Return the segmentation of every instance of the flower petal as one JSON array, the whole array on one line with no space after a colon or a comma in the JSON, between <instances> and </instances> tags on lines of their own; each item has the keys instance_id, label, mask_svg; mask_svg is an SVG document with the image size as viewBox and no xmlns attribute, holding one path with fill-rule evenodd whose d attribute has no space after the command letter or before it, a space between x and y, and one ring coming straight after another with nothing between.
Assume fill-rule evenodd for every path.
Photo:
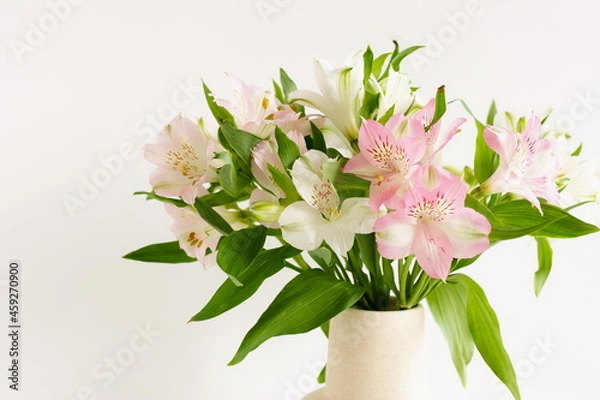
<instances>
[{"instance_id":1,"label":"flower petal","mask_svg":"<svg viewBox=\"0 0 600 400\"><path fill-rule=\"evenodd\" d=\"M406 257L412 254L412 245L415 238L416 230L416 225L406 217L402 211L395 211L380 218L378 218L374 225L374 231L377 232L377 239L378 249L381 255L389 259L398 259Z\"/></svg>"},{"instance_id":2,"label":"flower petal","mask_svg":"<svg viewBox=\"0 0 600 400\"><path fill-rule=\"evenodd\" d=\"M281 227L284 240L291 245L298 249L308 251L317 249L323 241L323 227L328 224L319 212L303 201L299 201L288 206L282 213L279 219L279 223Z\"/></svg>"},{"instance_id":3,"label":"flower petal","mask_svg":"<svg viewBox=\"0 0 600 400\"><path fill-rule=\"evenodd\" d=\"M427 274L433 278L445 280L449 274L453 257L453 249L450 241L444 232L434 225L426 223L423 223L418 225L413 246L414 253L419 264Z\"/></svg>"},{"instance_id":4,"label":"flower petal","mask_svg":"<svg viewBox=\"0 0 600 400\"><path fill-rule=\"evenodd\" d=\"M444 231L452 246L454 258L470 258L482 253L489 247L489 241L488 236L491 231L491 226L488 220L484 216L469 208L464 208L458 212L455 216L439 224L440 229Z\"/></svg>"}]
</instances>

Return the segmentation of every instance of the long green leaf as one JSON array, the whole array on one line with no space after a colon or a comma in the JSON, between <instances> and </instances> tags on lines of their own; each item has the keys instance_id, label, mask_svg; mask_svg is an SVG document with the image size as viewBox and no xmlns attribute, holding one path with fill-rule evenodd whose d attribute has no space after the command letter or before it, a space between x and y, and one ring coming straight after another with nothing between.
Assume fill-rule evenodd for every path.
<instances>
[{"instance_id":1,"label":"long green leaf","mask_svg":"<svg viewBox=\"0 0 600 400\"><path fill-rule=\"evenodd\" d=\"M538 265L538 269L535 273L534 278L534 289L536 296L539 296L548 278L552 268L553 260L553 251L549 241L547 238L541 238L536 238L537 244Z\"/></svg>"},{"instance_id":2,"label":"long green leaf","mask_svg":"<svg viewBox=\"0 0 600 400\"><path fill-rule=\"evenodd\" d=\"M455 367L460 377L463 386L466 386L467 378L467 367L472 359L474 351L474 342L468 326L467 309L467 301L468 293L466 288L462 285L455 283L451 276L446 284L442 284L427 297L427 302L435 321L440 327L445 337L449 347Z\"/></svg>"},{"instance_id":3,"label":"long green leaf","mask_svg":"<svg viewBox=\"0 0 600 400\"><path fill-rule=\"evenodd\" d=\"M242 361L248 354L270 338L283 335L304 333L320 327L336 315L350 307L357 302L364 293L364 289L360 288L349 283L337 280L320 270L311 269L303 272L291 280L282 290L247 334L234 357L228 365L235 365Z\"/></svg>"},{"instance_id":4,"label":"long green leaf","mask_svg":"<svg viewBox=\"0 0 600 400\"><path fill-rule=\"evenodd\" d=\"M226 235L232 232L234 230L225 219L220 215L210 206L207 203L203 198L197 198L194 205L200 216L209 224L223 234Z\"/></svg>"},{"instance_id":5,"label":"long green leaf","mask_svg":"<svg viewBox=\"0 0 600 400\"><path fill-rule=\"evenodd\" d=\"M540 215L539 211L531 206L529 202L521 203L521 200L502 203L502 207L490 209L471 195L467 195L465 203L466 206L475 210L487 218L492 227L492 231L489 236L491 241L509 240L528 235L537 234L543 229L554 223L558 222L565 215ZM500 210L497 214L496 210Z\"/></svg>"},{"instance_id":6,"label":"long green leaf","mask_svg":"<svg viewBox=\"0 0 600 400\"><path fill-rule=\"evenodd\" d=\"M239 273L238 277L239 281L243 282L243 286L238 286L229 278L222 284L202 310L192 317L190 321L201 321L211 319L228 311L241 304L255 293L266 279L277 273L284 267L284 263L286 259L297 255L301 252L288 245L278 248L266 250L262 250L250 264Z\"/></svg>"},{"instance_id":7,"label":"long green leaf","mask_svg":"<svg viewBox=\"0 0 600 400\"><path fill-rule=\"evenodd\" d=\"M183 201L184 200L178 199L170 198L158 195L153 191L152 192L138 191L133 193L135 194L133 195L144 195L146 196L146 200L156 200L161 202L166 203L172 204L178 207L185 207L189 205Z\"/></svg>"},{"instance_id":8,"label":"long green leaf","mask_svg":"<svg viewBox=\"0 0 600 400\"><path fill-rule=\"evenodd\" d=\"M241 274L254 260L264 246L268 229L261 225L259 225L236 231L221 239L218 245L217 262L220 268L232 278L237 283L244 283L241 279Z\"/></svg>"},{"instance_id":9,"label":"long green leaf","mask_svg":"<svg viewBox=\"0 0 600 400\"><path fill-rule=\"evenodd\" d=\"M180 247L178 241L173 241L171 242L159 243L146 246L122 256L125 259L147 262L162 263L169 263L173 264L178 263L187 263L196 261L196 259L188 256Z\"/></svg>"},{"instance_id":10,"label":"long green leaf","mask_svg":"<svg viewBox=\"0 0 600 400\"><path fill-rule=\"evenodd\" d=\"M597 232L599 231L598 227L584 222L565 211L559 207L545 203L541 204L542 211L543 215L526 200L521 199L512 201L501 203L489 209L500 223L508 226L517 225L530 225L540 224L545 221L549 223L534 232L534 236L554 238L573 238Z\"/></svg>"},{"instance_id":11,"label":"long green leaf","mask_svg":"<svg viewBox=\"0 0 600 400\"><path fill-rule=\"evenodd\" d=\"M394 55L390 62L390 64L395 71L399 71L401 62L408 56L421 48L423 48L426 46L419 45L417 46L412 46L405 49L395 54Z\"/></svg>"},{"instance_id":12,"label":"long green leaf","mask_svg":"<svg viewBox=\"0 0 600 400\"><path fill-rule=\"evenodd\" d=\"M467 316L469 329L476 347L486 363L494 373L507 387L511 392L516 400L520 400L521 397L515 372L512 363L503 343L499 322L496 314L492 308L485 294L481 288L477 283L467 276L462 274L452 275L453 281L457 282L464 286L468 292L467 303Z\"/></svg>"}]
</instances>

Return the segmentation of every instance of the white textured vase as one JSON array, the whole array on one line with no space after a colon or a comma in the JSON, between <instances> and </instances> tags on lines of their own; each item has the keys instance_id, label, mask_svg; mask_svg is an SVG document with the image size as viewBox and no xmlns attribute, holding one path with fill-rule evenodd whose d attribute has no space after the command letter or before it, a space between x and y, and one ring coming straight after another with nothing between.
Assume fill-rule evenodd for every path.
<instances>
[{"instance_id":1,"label":"white textured vase","mask_svg":"<svg viewBox=\"0 0 600 400\"><path fill-rule=\"evenodd\" d=\"M329 335L329 345L325 387L307 395L303 400L428 400L429 396L427 380L424 315L423 307L419 306L413 309L404 311L366 311L355 309L348 309L331 320Z\"/></svg>"}]
</instances>

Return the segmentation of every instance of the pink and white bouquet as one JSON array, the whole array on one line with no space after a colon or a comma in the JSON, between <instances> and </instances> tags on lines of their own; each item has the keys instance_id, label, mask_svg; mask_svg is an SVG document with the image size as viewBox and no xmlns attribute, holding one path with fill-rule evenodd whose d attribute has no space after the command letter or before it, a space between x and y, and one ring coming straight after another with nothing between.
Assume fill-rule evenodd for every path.
<instances>
[{"instance_id":1,"label":"pink and white bouquet","mask_svg":"<svg viewBox=\"0 0 600 400\"><path fill-rule=\"evenodd\" d=\"M455 365L462 379L476 347L494 373L506 384L516 398L520 397L513 367L503 345L497 318L480 286L460 270L474 263L484 251L498 242L531 235L538 242L539 268L534 277L536 294L542 289L553 263L549 238L572 238L597 232L598 228L571 215L568 211L579 205L597 201L598 177L580 156L581 147L571 148L566 132L550 132L543 126L546 118L532 113L524 118L498 114L494 102L484 122L474 117L464 102L452 102L466 117L446 119L447 104L444 86L430 100L422 101L401 67L402 60L420 47L396 48L376 57L369 47L347 67L333 68L321 60L315 63L318 91L299 90L283 69L270 91L233 78L233 96L229 101L216 96L205 86L206 100L216 123L177 116L159 135L158 141L145 147L145 157L157 167L150 177L152 191L138 193L164 203L177 241L147 246L124 256L134 260L167 263L198 262L207 268L215 264L228 275L209 302L191 320L201 321L213 318L243 303L259 289L264 280L286 268L297 272L249 331L230 364L236 364L269 338L327 327L329 320L349 307L381 311L411 309L427 298L429 307L448 340ZM474 121L475 153L471 164L457 169L443 165L443 155L449 142L466 127L467 118Z\"/></svg>"}]
</instances>

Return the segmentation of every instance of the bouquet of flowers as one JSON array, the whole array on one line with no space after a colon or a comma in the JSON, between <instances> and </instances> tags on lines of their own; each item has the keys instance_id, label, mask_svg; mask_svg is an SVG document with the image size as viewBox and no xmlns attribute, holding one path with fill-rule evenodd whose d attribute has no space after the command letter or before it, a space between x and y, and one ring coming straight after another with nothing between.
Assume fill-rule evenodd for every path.
<instances>
[{"instance_id":1,"label":"bouquet of flowers","mask_svg":"<svg viewBox=\"0 0 600 400\"><path fill-rule=\"evenodd\" d=\"M576 206L597 200L598 180L590 163L580 157L581 145L572 147L567 132L552 132L544 127L547 116L499 114L493 102L484 121L476 118L462 100L447 102L444 86L428 101L419 101L418 92L401 68L402 61L420 46L400 50L396 43L394 51L375 56L370 48L356 55L348 67L333 68L323 61L315 61L318 91L300 90L283 69L270 91L233 79L233 100L216 97L205 84L206 101L217 123L177 116L159 135L158 141L145 147L145 157L157 167L149 179L153 191L136 193L164 203L178 241L149 245L124 256L131 260L167 263L198 262L206 267L216 264L228 276L207 304L190 320L203 322L236 307L252 296L266 279L286 268L297 272L247 334L230 364L238 363L269 338L327 328L328 321L349 307L381 311L411 309L425 300L448 341L453 360L462 380L475 348L516 399L520 397L514 370L503 344L497 318L479 284L461 272L491 246L502 241L531 235L538 243L539 266L534 278L536 294L541 290L553 265L550 238L572 238L597 232L599 228L582 221L568 212ZM464 128L467 118L443 120L450 103L475 122L475 150L472 164L461 168L444 166L442 157L447 144Z\"/></svg>"}]
</instances>

